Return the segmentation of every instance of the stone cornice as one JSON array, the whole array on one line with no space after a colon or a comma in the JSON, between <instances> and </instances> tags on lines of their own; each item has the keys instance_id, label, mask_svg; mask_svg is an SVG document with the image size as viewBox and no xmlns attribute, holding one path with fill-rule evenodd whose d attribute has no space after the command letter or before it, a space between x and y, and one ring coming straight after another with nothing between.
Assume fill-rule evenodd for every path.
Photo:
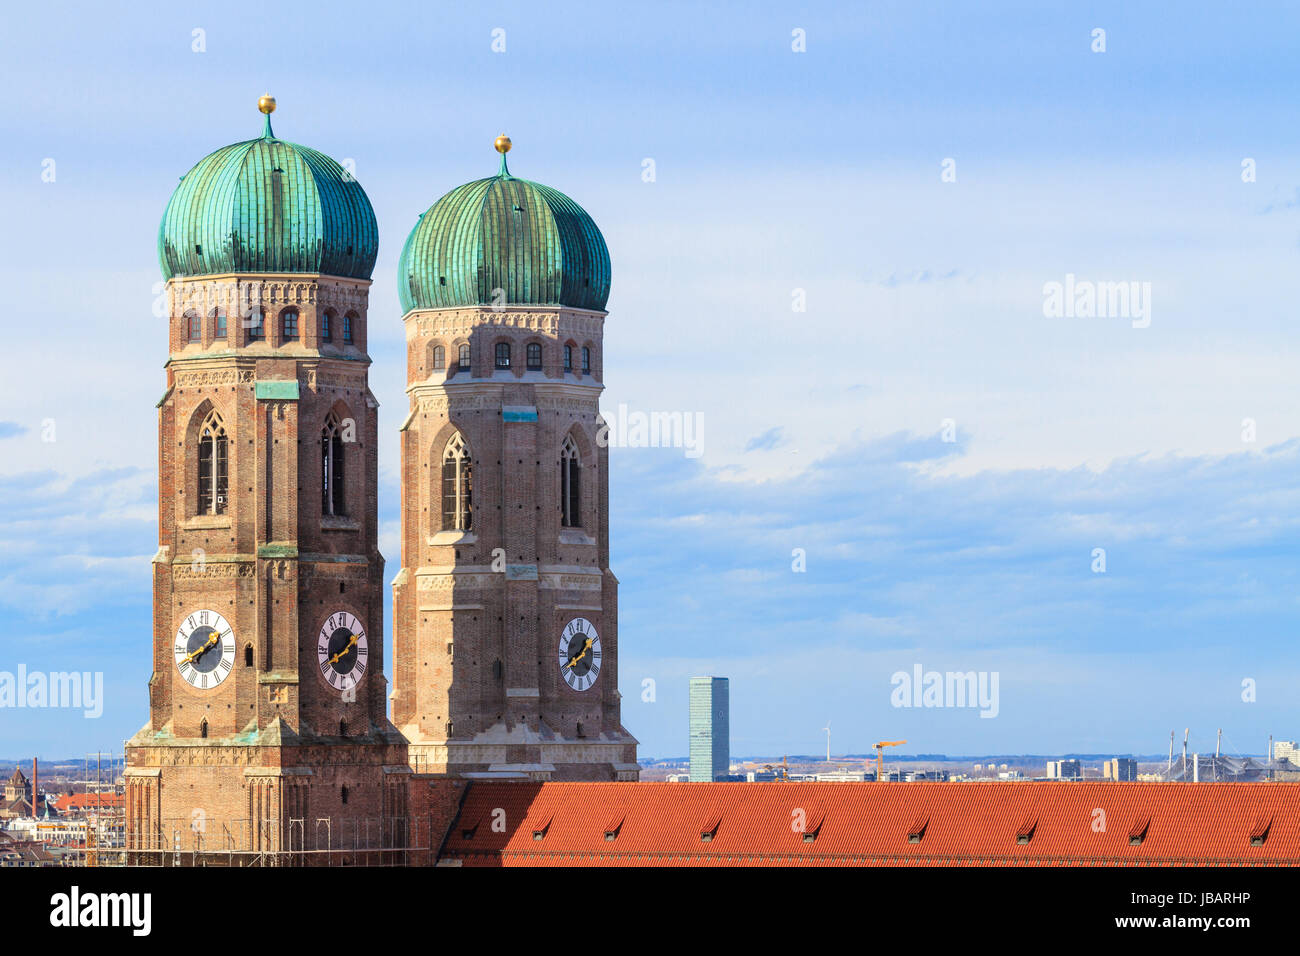
<instances>
[{"instance_id":1,"label":"stone cornice","mask_svg":"<svg viewBox=\"0 0 1300 956\"><path fill-rule=\"evenodd\" d=\"M404 316L408 340L418 336L443 335L468 335L472 330L485 327L495 327L528 331L555 336L565 333L599 337L607 313L561 307L550 309L535 307L506 307L498 310L485 306L478 308L460 308L429 310L413 310Z\"/></svg>"}]
</instances>

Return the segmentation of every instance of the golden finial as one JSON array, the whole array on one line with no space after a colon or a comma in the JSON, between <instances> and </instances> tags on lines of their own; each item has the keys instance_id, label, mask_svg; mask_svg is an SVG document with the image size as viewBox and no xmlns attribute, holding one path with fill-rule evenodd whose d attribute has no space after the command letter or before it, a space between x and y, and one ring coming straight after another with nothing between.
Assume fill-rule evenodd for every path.
<instances>
[{"instance_id":1,"label":"golden finial","mask_svg":"<svg viewBox=\"0 0 1300 956\"><path fill-rule=\"evenodd\" d=\"M512 142L510 138L503 133L495 139L494 144L495 150L503 155L511 150L512 146Z\"/></svg>"},{"instance_id":2,"label":"golden finial","mask_svg":"<svg viewBox=\"0 0 1300 956\"><path fill-rule=\"evenodd\" d=\"M269 115L276 110L276 99L268 93L260 97L258 101L258 108L261 113Z\"/></svg>"}]
</instances>

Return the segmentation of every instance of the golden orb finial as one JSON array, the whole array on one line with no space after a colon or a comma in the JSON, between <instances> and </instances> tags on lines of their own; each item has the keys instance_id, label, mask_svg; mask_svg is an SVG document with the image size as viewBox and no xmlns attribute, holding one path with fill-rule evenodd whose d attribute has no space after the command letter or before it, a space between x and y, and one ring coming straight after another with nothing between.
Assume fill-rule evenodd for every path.
<instances>
[{"instance_id":1,"label":"golden orb finial","mask_svg":"<svg viewBox=\"0 0 1300 956\"><path fill-rule=\"evenodd\" d=\"M268 93L261 96L258 101L258 108L261 113L269 115L276 110L276 99Z\"/></svg>"},{"instance_id":2,"label":"golden orb finial","mask_svg":"<svg viewBox=\"0 0 1300 956\"><path fill-rule=\"evenodd\" d=\"M498 153L504 154L510 151L512 147L512 142L510 138L503 133L494 140L494 147Z\"/></svg>"}]
</instances>

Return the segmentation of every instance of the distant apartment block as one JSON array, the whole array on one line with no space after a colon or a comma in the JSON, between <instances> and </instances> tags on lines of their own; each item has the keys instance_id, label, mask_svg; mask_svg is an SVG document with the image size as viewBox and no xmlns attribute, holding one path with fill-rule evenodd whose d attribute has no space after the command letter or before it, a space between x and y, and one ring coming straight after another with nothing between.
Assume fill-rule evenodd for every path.
<instances>
[{"instance_id":1,"label":"distant apartment block","mask_svg":"<svg viewBox=\"0 0 1300 956\"><path fill-rule=\"evenodd\" d=\"M1293 764L1300 765L1300 748L1296 741L1275 741L1273 745L1273 750L1272 759L1276 761L1287 760Z\"/></svg>"},{"instance_id":2,"label":"distant apartment block","mask_svg":"<svg viewBox=\"0 0 1300 956\"><path fill-rule=\"evenodd\" d=\"M1138 779L1137 760L1130 758L1117 758L1103 762L1103 779L1119 781L1135 781Z\"/></svg>"},{"instance_id":3,"label":"distant apartment block","mask_svg":"<svg viewBox=\"0 0 1300 956\"><path fill-rule=\"evenodd\" d=\"M690 679L689 702L689 739L690 781L695 782L711 782L729 776L729 679L716 677L696 677Z\"/></svg>"},{"instance_id":4,"label":"distant apartment block","mask_svg":"<svg viewBox=\"0 0 1300 956\"><path fill-rule=\"evenodd\" d=\"M1076 780L1082 778L1082 769L1079 759L1063 759L1058 761L1048 761L1046 774L1048 779L1065 779Z\"/></svg>"}]
</instances>

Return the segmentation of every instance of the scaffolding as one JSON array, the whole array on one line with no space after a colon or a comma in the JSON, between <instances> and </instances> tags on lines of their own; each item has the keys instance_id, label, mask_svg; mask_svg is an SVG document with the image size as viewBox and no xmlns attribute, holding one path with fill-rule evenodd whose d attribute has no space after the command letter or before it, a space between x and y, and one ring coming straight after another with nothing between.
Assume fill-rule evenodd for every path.
<instances>
[{"instance_id":1,"label":"scaffolding","mask_svg":"<svg viewBox=\"0 0 1300 956\"><path fill-rule=\"evenodd\" d=\"M340 818L289 818L283 825L274 820L205 820L198 827L192 819L167 819L149 833L130 834L124 846L112 852L100 851L100 865L136 866L249 867L310 867L331 866L394 867L425 866L434 864L446 827L434 827L433 820L411 820L404 817Z\"/></svg>"}]
</instances>

